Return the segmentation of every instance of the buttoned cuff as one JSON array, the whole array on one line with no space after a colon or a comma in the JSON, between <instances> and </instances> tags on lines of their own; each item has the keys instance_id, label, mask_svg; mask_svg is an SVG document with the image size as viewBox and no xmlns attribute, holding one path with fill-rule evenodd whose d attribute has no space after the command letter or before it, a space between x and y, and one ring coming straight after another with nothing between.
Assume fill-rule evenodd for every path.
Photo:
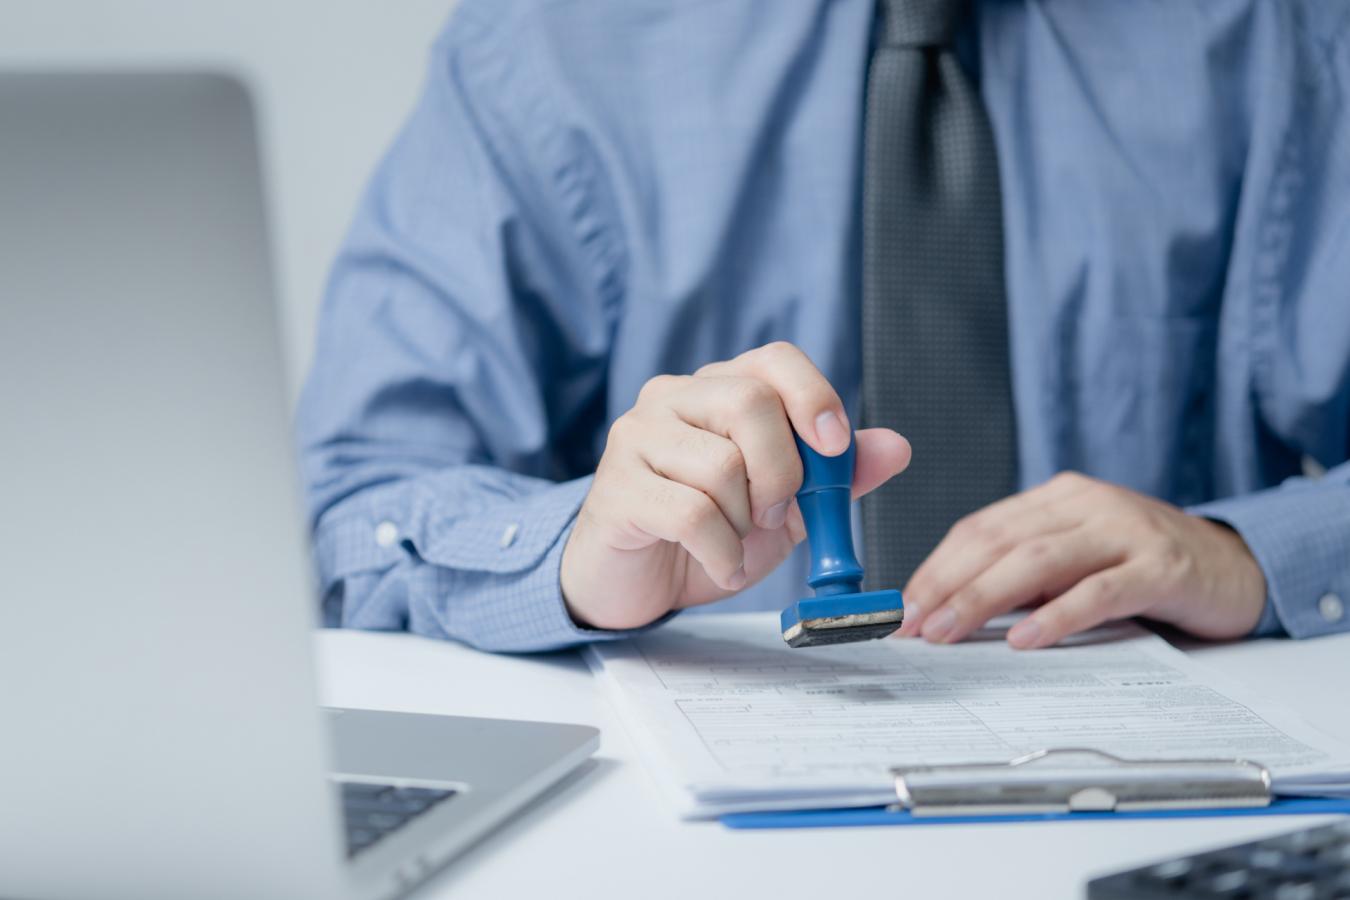
<instances>
[{"instance_id":1,"label":"buttoned cuff","mask_svg":"<svg viewBox=\"0 0 1350 900\"><path fill-rule=\"evenodd\" d=\"M394 617L402 615L409 630L430 636L455 639L486 650L517 652L550 650L592 641L615 639L657 627L670 615L639 629L616 631L581 627L571 619L562 596L560 578L562 555L592 478L549 484L496 470L465 467L438 476L366 491L326 517L316 533L316 552L326 597L339 581L362 585L364 597L346 596L341 622L359 627L370 621L389 628Z\"/></svg>"},{"instance_id":2,"label":"buttoned cuff","mask_svg":"<svg viewBox=\"0 0 1350 900\"><path fill-rule=\"evenodd\" d=\"M428 590L413 590L413 603L425 602L447 635L485 650L504 652L535 652L553 650L595 641L618 639L649 630L669 620L671 614L638 629L610 630L581 627L571 618L561 591L560 573L563 554L591 481L589 477L553 486L514 501L494 504L490 510L467 518L433 536L421 556L433 567L423 567L422 575L434 581ZM418 618L419 609L412 609L413 619Z\"/></svg>"},{"instance_id":3,"label":"buttoned cuff","mask_svg":"<svg viewBox=\"0 0 1350 900\"><path fill-rule=\"evenodd\" d=\"M621 630L599 629L580 626L571 618L561 591L560 574L562 557L575 522L575 516L568 521L540 561L525 572L501 575L476 575L467 571L441 570L451 576L442 580L444 625L449 633L482 649L503 652L535 652L555 650L591 642L618 639L645 632L663 624L676 614L671 612L644 627ZM456 603L456 593L477 596L479 602Z\"/></svg>"},{"instance_id":4,"label":"buttoned cuff","mask_svg":"<svg viewBox=\"0 0 1350 900\"><path fill-rule=\"evenodd\" d=\"M1285 632L1297 639L1350 630L1350 612L1345 608L1350 598L1350 486L1338 482L1298 480L1280 487L1191 507L1188 512L1224 523L1241 535L1264 573L1268 590L1266 607L1251 635L1260 636Z\"/></svg>"}]
</instances>

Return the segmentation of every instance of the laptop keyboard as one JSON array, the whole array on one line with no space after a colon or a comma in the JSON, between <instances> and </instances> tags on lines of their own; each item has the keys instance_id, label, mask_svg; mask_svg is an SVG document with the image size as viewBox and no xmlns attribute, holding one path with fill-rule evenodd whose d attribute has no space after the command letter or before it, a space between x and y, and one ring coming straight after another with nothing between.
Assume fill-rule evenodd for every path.
<instances>
[{"instance_id":1,"label":"laptop keyboard","mask_svg":"<svg viewBox=\"0 0 1350 900\"><path fill-rule=\"evenodd\" d=\"M398 787L394 785L340 781L348 858L352 857L374 845L384 837L456 794L455 790L420 787Z\"/></svg>"}]
</instances>

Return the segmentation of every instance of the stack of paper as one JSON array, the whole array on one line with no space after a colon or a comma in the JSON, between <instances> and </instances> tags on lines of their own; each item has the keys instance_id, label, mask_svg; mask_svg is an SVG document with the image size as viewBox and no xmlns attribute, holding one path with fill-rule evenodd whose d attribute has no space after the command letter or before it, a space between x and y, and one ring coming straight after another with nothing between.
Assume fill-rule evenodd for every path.
<instances>
[{"instance_id":1,"label":"stack of paper","mask_svg":"<svg viewBox=\"0 0 1350 900\"><path fill-rule=\"evenodd\" d=\"M642 756L680 814L693 819L738 811L875 805L895 801L891 767L1001 761L1046 748L1092 748L1136 759L1243 758L1268 766L1279 793L1350 796L1350 750L1287 711L1254 697L1137 626L1125 624L1088 633L1069 645L1046 651L1016 652L1005 645L1002 628L991 628L962 644L942 646L897 639L797 650L784 646L772 613L691 617L628 641L594 645L587 650Z\"/></svg>"}]
</instances>

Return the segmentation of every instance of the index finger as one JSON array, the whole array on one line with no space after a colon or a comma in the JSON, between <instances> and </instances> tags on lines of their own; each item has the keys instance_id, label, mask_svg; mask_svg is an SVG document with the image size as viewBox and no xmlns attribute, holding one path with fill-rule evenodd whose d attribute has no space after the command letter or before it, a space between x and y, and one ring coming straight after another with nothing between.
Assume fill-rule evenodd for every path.
<instances>
[{"instance_id":1,"label":"index finger","mask_svg":"<svg viewBox=\"0 0 1350 900\"><path fill-rule=\"evenodd\" d=\"M805 353L792 344L779 341L748 351L729 361L710 364L699 370L696 375L726 375L756 378L770 385L778 394L793 428L811 448L827 456L835 456L845 451L850 444L851 428L842 402L829 382Z\"/></svg>"}]
</instances>

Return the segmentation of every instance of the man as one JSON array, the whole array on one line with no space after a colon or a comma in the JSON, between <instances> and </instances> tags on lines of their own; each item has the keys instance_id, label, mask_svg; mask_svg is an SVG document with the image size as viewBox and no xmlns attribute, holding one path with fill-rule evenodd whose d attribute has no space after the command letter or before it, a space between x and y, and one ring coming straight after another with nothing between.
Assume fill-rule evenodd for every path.
<instances>
[{"instance_id":1,"label":"man","mask_svg":"<svg viewBox=\"0 0 1350 900\"><path fill-rule=\"evenodd\" d=\"M327 620L356 628L404 628L498 650L536 650L625 634L683 609L779 609L803 593L802 523L791 498L801 476L790 430L825 454L840 453L858 425L856 491L863 499L863 549L874 586L905 586L907 634L954 642L1005 609L1040 604L1008 637L1015 647L1042 647L1104 620L1142 614L1212 639L1285 632L1301 638L1350 626L1350 276L1350 6L1318 0L1119 3L910 0L728 0L724 2L463 0L436 48L423 98L373 180L332 275L300 421Z\"/></svg>"}]
</instances>

